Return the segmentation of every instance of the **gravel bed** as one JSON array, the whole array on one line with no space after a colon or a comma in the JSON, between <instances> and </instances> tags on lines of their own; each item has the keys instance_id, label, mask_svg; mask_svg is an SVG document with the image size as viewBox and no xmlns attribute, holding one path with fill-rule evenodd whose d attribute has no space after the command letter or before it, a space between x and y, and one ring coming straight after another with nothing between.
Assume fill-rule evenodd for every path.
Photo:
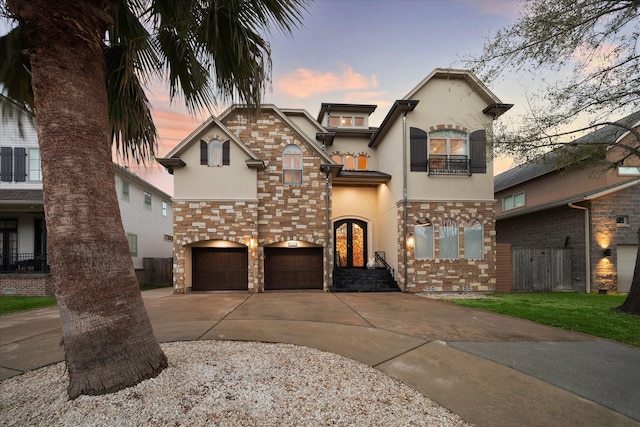
<instances>
[{"instance_id":1,"label":"gravel bed","mask_svg":"<svg viewBox=\"0 0 640 427\"><path fill-rule=\"evenodd\" d=\"M103 396L82 396L71 402L66 396L67 376L62 362L0 382L0 426L7 426L256 426L469 426L458 417L404 384L369 366L335 354L295 345L221 341L161 343L169 361L169 367L157 377L120 392Z\"/></svg>"}]
</instances>

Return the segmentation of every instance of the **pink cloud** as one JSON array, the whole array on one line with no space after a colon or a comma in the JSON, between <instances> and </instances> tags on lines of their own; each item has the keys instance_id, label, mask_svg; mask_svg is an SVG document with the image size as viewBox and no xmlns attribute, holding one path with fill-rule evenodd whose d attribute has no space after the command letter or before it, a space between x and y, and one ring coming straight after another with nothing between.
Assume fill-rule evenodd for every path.
<instances>
[{"instance_id":1,"label":"pink cloud","mask_svg":"<svg viewBox=\"0 0 640 427\"><path fill-rule=\"evenodd\" d=\"M345 67L341 74L301 68L294 71L277 80L274 84L275 87L290 96L298 98L308 98L318 94L340 90L355 90L371 88L377 86L377 80L374 74L368 77L360 73L354 72L351 67Z\"/></svg>"}]
</instances>

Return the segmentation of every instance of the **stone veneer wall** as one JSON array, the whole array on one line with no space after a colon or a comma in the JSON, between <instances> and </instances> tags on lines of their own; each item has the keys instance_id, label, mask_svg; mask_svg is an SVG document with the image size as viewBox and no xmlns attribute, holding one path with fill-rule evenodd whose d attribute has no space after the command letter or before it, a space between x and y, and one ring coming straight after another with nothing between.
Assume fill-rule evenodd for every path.
<instances>
[{"instance_id":1,"label":"stone veneer wall","mask_svg":"<svg viewBox=\"0 0 640 427\"><path fill-rule=\"evenodd\" d=\"M224 119L226 127L243 141L265 164L266 168L257 172L257 201L174 201L174 286L176 294L186 292L185 270L192 267L185 264L186 254L192 244L209 240L226 240L247 245L251 237L257 238L257 249L249 249L249 292L261 292L264 285L264 246L290 240L297 240L324 247L326 242L326 205L327 188L325 175L319 170L323 160L274 114L265 112L256 120L248 121L246 116L239 111ZM282 151L288 144L295 144L303 150L303 185L282 185ZM329 271L325 271L323 289L327 290L331 282L332 256L329 255ZM323 265L327 265L325 249Z\"/></svg>"},{"instance_id":2,"label":"stone veneer wall","mask_svg":"<svg viewBox=\"0 0 640 427\"><path fill-rule=\"evenodd\" d=\"M174 234L174 261L173 276L175 293L186 293L188 286L185 276L185 269L191 269L191 265L186 265L187 259L186 251L190 251L191 245L212 240L224 240L242 244L247 246L251 238L257 236L256 226L258 217L256 201L173 201ZM248 285L249 291L255 292L259 291L258 270L255 250L249 249L249 264Z\"/></svg>"},{"instance_id":3,"label":"stone veneer wall","mask_svg":"<svg viewBox=\"0 0 640 427\"><path fill-rule=\"evenodd\" d=\"M263 249L265 245L292 240L297 240L324 247L326 242L326 196L327 188L325 175L319 169L323 162L316 152L303 143L293 131L272 112L264 112L257 121L248 121L246 115L239 112L225 120L225 125L241 139L265 163L266 169L258 171L258 224L259 276L260 284L264 283ZM282 151L288 144L294 144L302 149L303 163L303 183L299 185L282 185ZM324 280L324 290L330 285L331 264L329 271L325 271ZM323 265L327 265L325 249Z\"/></svg>"},{"instance_id":4,"label":"stone veneer wall","mask_svg":"<svg viewBox=\"0 0 640 427\"><path fill-rule=\"evenodd\" d=\"M418 218L425 217L431 220L434 225L434 253L437 258L430 260L415 260L413 248L408 250L407 261L407 291L412 292L435 291L467 292L486 291L494 291L496 284L495 270L496 262L496 243L494 202L471 202L467 201L451 202L431 202L409 201L407 205L408 223L407 232L411 234ZM459 225L459 259L438 259L439 250L438 243L439 225L444 218L453 218ZM467 221L474 218L479 220L483 227L484 245L484 258L480 260L468 260L464 258L464 226ZM403 207L401 201L398 205L398 243L402 248L405 244L402 227ZM403 253L399 250L398 269L398 281L402 290L404 284L404 264Z\"/></svg>"}]
</instances>

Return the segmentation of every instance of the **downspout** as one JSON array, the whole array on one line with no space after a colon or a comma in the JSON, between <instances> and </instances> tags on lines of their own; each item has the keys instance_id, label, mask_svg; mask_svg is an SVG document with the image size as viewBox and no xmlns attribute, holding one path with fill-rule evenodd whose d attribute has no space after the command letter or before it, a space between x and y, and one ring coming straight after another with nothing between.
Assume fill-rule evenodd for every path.
<instances>
[{"instance_id":1,"label":"downspout","mask_svg":"<svg viewBox=\"0 0 640 427\"><path fill-rule=\"evenodd\" d=\"M585 269L586 293L591 293L590 255L590 235L589 231L590 227L589 220L589 209L585 207L575 205L571 203L567 203L570 208L579 209L584 211L584 224L585 230L584 234L585 242L585 261L586 265Z\"/></svg>"},{"instance_id":2,"label":"downspout","mask_svg":"<svg viewBox=\"0 0 640 427\"><path fill-rule=\"evenodd\" d=\"M328 168L326 172L325 180L326 184L325 197L325 209L326 219L325 242L326 264L325 271L326 269L326 276L327 290L332 290L332 283L330 283L331 274L330 245L331 240L330 237L330 202L329 192L330 188L330 180L329 175L332 170Z\"/></svg>"},{"instance_id":3,"label":"downspout","mask_svg":"<svg viewBox=\"0 0 640 427\"><path fill-rule=\"evenodd\" d=\"M403 154L403 237L402 241L403 251L403 292L407 292L408 269L407 264L408 260L407 237L407 224L408 218L407 207L408 203L407 196L407 169L406 124L407 109L405 109L402 119Z\"/></svg>"}]
</instances>

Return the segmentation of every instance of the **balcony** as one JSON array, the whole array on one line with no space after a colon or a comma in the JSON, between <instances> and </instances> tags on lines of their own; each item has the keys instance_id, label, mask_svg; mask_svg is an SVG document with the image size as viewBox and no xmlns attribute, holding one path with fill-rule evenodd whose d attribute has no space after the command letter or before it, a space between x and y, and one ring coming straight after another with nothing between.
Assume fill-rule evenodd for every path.
<instances>
[{"instance_id":1,"label":"balcony","mask_svg":"<svg viewBox=\"0 0 640 427\"><path fill-rule=\"evenodd\" d=\"M427 167L428 175L442 175L465 176L471 176L470 162L469 157L465 155L430 155L427 161Z\"/></svg>"},{"instance_id":2,"label":"balcony","mask_svg":"<svg viewBox=\"0 0 640 427\"><path fill-rule=\"evenodd\" d=\"M0 273L32 274L37 273L49 273L49 268L46 255L30 253L0 253Z\"/></svg>"}]
</instances>

